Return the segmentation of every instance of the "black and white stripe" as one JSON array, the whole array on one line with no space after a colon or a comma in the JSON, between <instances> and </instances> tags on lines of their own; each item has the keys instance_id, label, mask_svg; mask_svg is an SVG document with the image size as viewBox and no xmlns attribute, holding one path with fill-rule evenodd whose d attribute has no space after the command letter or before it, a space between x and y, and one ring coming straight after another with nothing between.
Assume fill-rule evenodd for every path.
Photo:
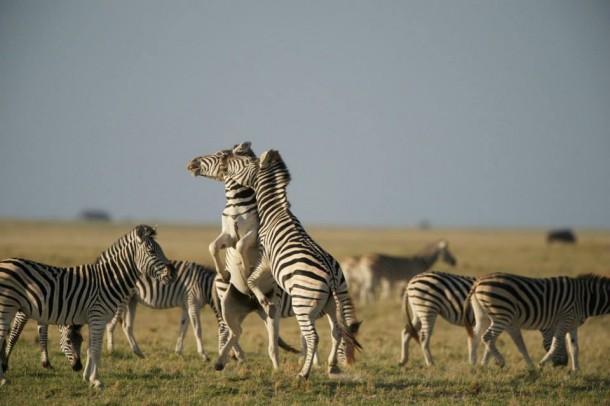
<instances>
[{"instance_id":1,"label":"black and white stripe","mask_svg":"<svg viewBox=\"0 0 610 406\"><path fill-rule=\"evenodd\" d=\"M430 341L436 320L439 315L448 322L456 326L464 326L467 318L470 324L474 324L474 315L472 311L466 310L465 301L475 281L474 277L463 276L444 272L429 271L418 275L411 279L403 294L403 310L406 320L406 325L401 334L402 342L400 365L405 365L408 360L408 348L410 339L413 338L420 343L426 364L431 367L434 363L430 350ZM567 354L563 351L559 351L553 359L554 365L567 364ZM550 342L553 336L553 329L542 330L543 342ZM476 354L470 354L470 359L476 358Z\"/></svg>"},{"instance_id":2,"label":"black and white stripe","mask_svg":"<svg viewBox=\"0 0 610 406\"><path fill-rule=\"evenodd\" d=\"M549 350L539 363L543 365L551 359L555 353L566 345L566 335L573 370L579 369L578 354L577 329L588 317L610 313L610 278L604 276L589 274L574 278L565 276L548 278L532 278L508 274L497 273L480 278L475 282L468 298L468 304L472 306L475 317L475 327L467 322L466 327L470 336L474 338L472 342L475 347L482 333L482 340L486 346L486 351L481 363L486 364L492 354L499 365L504 365L504 359L497 349L495 344L499 335L506 330L513 339L528 364L533 365L521 336L521 329L553 329L553 337Z\"/></svg>"},{"instance_id":3,"label":"black and white stripe","mask_svg":"<svg viewBox=\"0 0 610 406\"><path fill-rule=\"evenodd\" d=\"M146 274L167 283L173 278L172 268L158 243L154 240L155 230L147 226L138 226L129 233L129 243L118 249L109 257L107 262L63 268L38 263L30 260L13 258L0 261L0 345L4 344L11 322L18 312L45 324L72 325L89 324L89 348L83 378L97 388L103 388L103 384L98 378L98 368L105 325L114 315L118 306L125 302L131 295L139 275ZM2 370L0 370L0 383L8 382Z\"/></svg>"},{"instance_id":4,"label":"black and white stripe","mask_svg":"<svg viewBox=\"0 0 610 406\"><path fill-rule=\"evenodd\" d=\"M331 325L332 347L328 362L330 372L337 372L337 351L340 339L345 340L347 362L353 362L355 348L361 348L354 335L359 324L355 317L355 311L347 289L347 284L337 261L313 240L290 210L286 194L286 188L290 180L288 169L277 151L264 152L260 160L238 156L225 151L214 155L198 158L215 162L210 167L220 168L220 173L201 173L215 179L220 175L234 180L242 185L252 187L256 193L258 212L260 217L259 238L262 254L259 264L248 280L249 286L274 320L279 321L275 314L274 304L269 302L262 287L272 277L280 288L291 296L294 311L307 347L307 354L299 376L306 378L309 376L319 340L315 327L315 320L324 309ZM228 353L224 350L216 363L222 366Z\"/></svg>"}]
</instances>

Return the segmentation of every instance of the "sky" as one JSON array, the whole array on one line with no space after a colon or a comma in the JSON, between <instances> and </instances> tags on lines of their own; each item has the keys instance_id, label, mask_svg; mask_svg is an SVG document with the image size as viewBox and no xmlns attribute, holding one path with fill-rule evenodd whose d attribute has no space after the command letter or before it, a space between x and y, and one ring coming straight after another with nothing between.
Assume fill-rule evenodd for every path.
<instances>
[{"instance_id":1,"label":"sky","mask_svg":"<svg viewBox=\"0 0 610 406\"><path fill-rule=\"evenodd\" d=\"M305 226L415 227L427 220L433 227L543 227L610 228L610 1L519 0L402 1L364 1L356 0L272 1L0 0L0 218L75 219L83 209L106 209L115 220L219 224L225 196L222 182L189 176L185 166L190 159L250 140L255 153L278 149L293 176L287 192L294 213Z\"/></svg>"}]
</instances>

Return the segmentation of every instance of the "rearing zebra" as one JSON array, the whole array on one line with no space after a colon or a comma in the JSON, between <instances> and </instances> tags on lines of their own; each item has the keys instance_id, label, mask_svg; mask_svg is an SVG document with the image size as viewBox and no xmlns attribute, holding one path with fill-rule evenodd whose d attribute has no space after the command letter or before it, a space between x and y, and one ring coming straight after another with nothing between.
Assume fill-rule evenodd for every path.
<instances>
[{"instance_id":1,"label":"rearing zebra","mask_svg":"<svg viewBox=\"0 0 610 406\"><path fill-rule=\"evenodd\" d=\"M336 260L319 246L307 233L299 221L290 210L286 194L286 188L290 180L288 169L277 151L270 150L264 153L259 160L235 155L226 151L197 159L207 161L209 172L200 174L216 179L221 176L235 180L239 184L253 188L256 193L258 212L260 217L259 238L262 251L261 260L248 280L248 284L273 319L275 315L274 303L269 303L260 281L267 281L271 274L277 285L291 296L294 311L307 347L307 353L299 377L309 378L314 355L317 350L319 338L315 328L315 320L324 309L331 325L332 347L328 361L330 374L338 372L337 351L340 339L345 341L347 363L353 363L355 349L362 348L355 337L359 324L355 316L355 310L349 296L344 276ZM228 355L224 352L218 356L221 363Z\"/></svg>"},{"instance_id":2,"label":"rearing zebra","mask_svg":"<svg viewBox=\"0 0 610 406\"><path fill-rule=\"evenodd\" d=\"M173 277L173 269L158 243L154 240L155 230L147 226L139 226L130 232L129 243L114 253L107 262L64 268L47 265L24 259L7 259L0 262L0 345L3 345L11 322L18 311L44 324L77 325L89 324L89 347L83 378L96 388L103 389L103 384L98 378L98 370L104 329L107 322L112 319L119 305L127 300L135 287L136 281L140 274L145 274L169 284ZM9 382L0 368L0 385ZM3 351L0 355L4 359Z\"/></svg>"},{"instance_id":3,"label":"rearing zebra","mask_svg":"<svg viewBox=\"0 0 610 406\"><path fill-rule=\"evenodd\" d=\"M474 351L485 326L489 326L483 335L482 339L486 346L486 351L481 364L486 364L492 354L500 366L504 365L504 360L494 344L499 336L505 329L513 339L528 364L533 365L522 338L520 329L554 329L553 339L550 348L540 362L542 366L566 345L566 334L569 338L568 347L571 358L572 370L579 369L578 356L577 329L589 317L610 313L610 278L605 276L589 274L576 277L530 278L516 275L496 273L478 279L474 284L467 299L467 306L471 305L474 312L476 323L474 328L468 321L466 326Z\"/></svg>"},{"instance_id":4,"label":"rearing zebra","mask_svg":"<svg viewBox=\"0 0 610 406\"><path fill-rule=\"evenodd\" d=\"M410 339L413 338L421 344L426 364L431 367L434 363L430 350L430 341L436 319L439 315L450 323L457 326L465 326L465 318L473 325L475 315L464 307L465 301L475 281L474 277L463 276L444 272L428 271L413 277L408 284L403 294L403 310L406 320L406 324L401 335L402 340L400 365L405 365L408 360L408 348ZM554 329L550 328L541 330L543 337L543 344L547 350L553 337ZM559 351L553 358L554 365L567 365L567 354L563 351ZM476 354L470 353L470 360L476 359ZM468 347L472 352L472 345ZM412 317L410 313L409 307L412 311Z\"/></svg>"}]
</instances>

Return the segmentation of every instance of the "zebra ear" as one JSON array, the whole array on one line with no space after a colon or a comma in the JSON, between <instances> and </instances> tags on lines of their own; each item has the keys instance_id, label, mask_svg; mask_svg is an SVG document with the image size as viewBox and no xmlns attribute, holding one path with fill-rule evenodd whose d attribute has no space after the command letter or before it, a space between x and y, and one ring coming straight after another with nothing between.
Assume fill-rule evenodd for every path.
<instances>
[{"instance_id":1,"label":"zebra ear","mask_svg":"<svg viewBox=\"0 0 610 406\"><path fill-rule=\"evenodd\" d=\"M278 151L274 150L268 150L270 151L265 151L261 156L259 164L259 167L262 169L267 167L272 163L280 160L281 159Z\"/></svg>"},{"instance_id":2,"label":"zebra ear","mask_svg":"<svg viewBox=\"0 0 610 406\"><path fill-rule=\"evenodd\" d=\"M239 144L234 145L233 149L233 153L236 154L242 154L245 152L250 150L251 148L251 143L250 141L246 141Z\"/></svg>"},{"instance_id":3,"label":"zebra ear","mask_svg":"<svg viewBox=\"0 0 610 406\"><path fill-rule=\"evenodd\" d=\"M439 249L443 249L447 248L448 244L449 243L445 240L440 240L438 244L438 247Z\"/></svg>"}]
</instances>

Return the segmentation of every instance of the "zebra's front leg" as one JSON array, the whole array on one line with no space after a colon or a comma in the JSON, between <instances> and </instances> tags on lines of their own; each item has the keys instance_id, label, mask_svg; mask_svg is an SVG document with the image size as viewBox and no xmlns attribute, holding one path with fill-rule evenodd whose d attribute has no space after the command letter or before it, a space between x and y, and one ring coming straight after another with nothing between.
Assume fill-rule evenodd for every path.
<instances>
[{"instance_id":1,"label":"zebra's front leg","mask_svg":"<svg viewBox=\"0 0 610 406\"><path fill-rule=\"evenodd\" d=\"M40 352L41 350L41 363L44 369L54 369L50 362L48 352L48 325L39 323L37 329L38 329Z\"/></svg>"},{"instance_id":2,"label":"zebra's front leg","mask_svg":"<svg viewBox=\"0 0 610 406\"><path fill-rule=\"evenodd\" d=\"M144 354L141 351L133 333L134 319L135 319L137 304L138 301L137 296L133 295L126 308L125 315L123 319L122 327L126 337L133 352L140 358L145 358Z\"/></svg>"},{"instance_id":3,"label":"zebra's front leg","mask_svg":"<svg viewBox=\"0 0 610 406\"><path fill-rule=\"evenodd\" d=\"M100 364L101 351L102 347L103 335L105 327L105 323L98 321L89 323L89 347L87 351L87 361L83 375L83 379L89 382L90 386L100 390L104 389L104 384L98 378L98 368Z\"/></svg>"},{"instance_id":4,"label":"zebra's front leg","mask_svg":"<svg viewBox=\"0 0 610 406\"><path fill-rule=\"evenodd\" d=\"M188 314L195 338L197 345L197 349L199 356L204 360L202 361L208 362L210 359L205 351L203 346L202 331L200 320L200 307L196 300L193 299L189 300Z\"/></svg>"},{"instance_id":5,"label":"zebra's front leg","mask_svg":"<svg viewBox=\"0 0 610 406\"><path fill-rule=\"evenodd\" d=\"M112 354L114 347L114 331L116 327L116 324L120 322L122 324L125 316L126 308L126 304L120 304L114 316L111 321L107 323L106 328L107 351Z\"/></svg>"},{"instance_id":6,"label":"zebra's front leg","mask_svg":"<svg viewBox=\"0 0 610 406\"><path fill-rule=\"evenodd\" d=\"M523 339L520 328L516 327L511 327L507 329L507 332L510 336L516 345L519 351L523 356L528 366L528 367L532 367L534 364L530 357L524 342Z\"/></svg>"},{"instance_id":7,"label":"zebra's front leg","mask_svg":"<svg viewBox=\"0 0 610 406\"><path fill-rule=\"evenodd\" d=\"M577 336L577 328L573 328L567 335L567 341L569 349L572 365L572 370L576 372L579 368L579 363L578 354L579 352Z\"/></svg>"},{"instance_id":8,"label":"zebra's front leg","mask_svg":"<svg viewBox=\"0 0 610 406\"><path fill-rule=\"evenodd\" d=\"M236 289L231 285L222 299L222 317L226 325L228 333L227 338L221 349L220 347L219 355L214 364L214 369L220 371L224 369L230 352L238 341L242 331L241 322L248 313L243 308L238 297L239 293L235 293Z\"/></svg>"},{"instance_id":9,"label":"zebra's front leg","mask_svg":"<svg viewBox=\"0 0 610 406\"><path fill-rule=\"evenodd\" d=\"M223 267L220 251L229 247L233 247L236 243L235 239L228 234L223 231L209 246L209 251L213 259L216 271L222 276L223 280L227 281L230 279L230 275L228 271Z\"/></svg>"},{"instance_id":10,"label":"zebra's front leg","mask_svg":"<svg viewBox=\"0 0 610 406\"><path fill-rule=\"evenodd\" d=\"M175 348L175 353L180 356L184 355L183 354L183 344L187 326L188 318L188 310L183 307L179 324L178 335L177 340Z\"/></svg>"},{"instance_id":11,"label":"zebra's front leg","mask_svg":"<svg viewBox=\"0 0 610 406\"><path fill-rule=\"evenodd\" d=\"M270 318L275 318L276 308L275 304L267 298L265 294L259 286L258 283L266 277L265 272L270 272L270 269L262 264L263 262L261 261L254 272L248 277L247 282L248 286L254 294L258 301Z\"/></svg>"}]
</instances>

